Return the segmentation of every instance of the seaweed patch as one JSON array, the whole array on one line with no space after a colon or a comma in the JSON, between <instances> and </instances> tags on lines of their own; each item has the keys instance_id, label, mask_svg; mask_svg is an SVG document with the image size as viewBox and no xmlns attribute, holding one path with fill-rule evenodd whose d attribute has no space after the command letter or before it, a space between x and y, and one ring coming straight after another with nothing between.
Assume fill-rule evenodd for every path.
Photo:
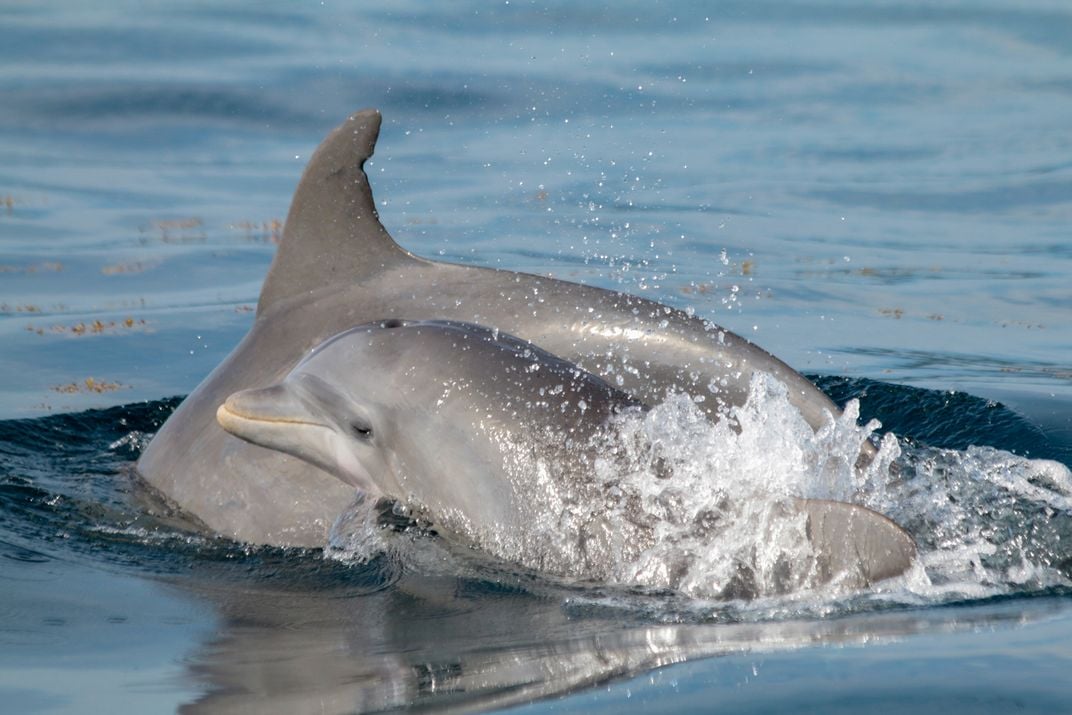
<instances>
[{"instance_id":1,"label":"seaweed patch","mask_svg":"<svg viewBox=\"0 0 1072 715\"><path fill-rule=\"evenodd\" d=\"M64 325L56 324L47 328L31 325L26 325L26 330L41 335L48 333L78 336L108 334L116 334L128 331L138 330L142 332L148 332L149 323L144 319L135 319L130 316L120 321L109 321L95 320L88 322L82 322L72 325Z\"/></svg>"},{"instance_id":2,"label":"seaweed patch","mask_svg":"<svg viewBox=\"0 0 1072 715\"><path fill-rule=\"evenodd\" d=\"M88 377L80 382L75 382L54 386L50 388L53 391L65 394L88 393L104 393L117 391L123 389L128 389L132 386L117 382L110 382L96 379L92 377Z\"/></svg>"}]
</instances>

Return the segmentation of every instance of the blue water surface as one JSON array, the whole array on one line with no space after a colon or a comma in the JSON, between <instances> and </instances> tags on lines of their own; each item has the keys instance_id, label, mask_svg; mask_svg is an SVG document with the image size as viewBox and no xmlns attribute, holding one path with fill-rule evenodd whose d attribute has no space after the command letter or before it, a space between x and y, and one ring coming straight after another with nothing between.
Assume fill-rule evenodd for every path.
<instances>
[{"instance_id":1,"label":"blue water surface","mask_svg":"<svg viewBox=\"0 0 1072 715\"><path fill-rule=\"evenodd\" d=\"M524 574L455 576L400 569L390 561L343 565L312 551L256 548L186 533L139 493L129 469L152 431L245 334L301 169L324 134L357 108L379 107L385 123L369 172L383 222L403 247L430 258L542 273L636 293L701 314L747 337L811 376L840 403L860 396L863 412L923 451L986 446L1072 468L1072 8L1047 0L921 3L802 0L710 3L345 3L5 3L0 11L0 640L0 701L13 712L292 712L519 708L524 712L1064 712L1072 700L1072 552L1059 546L1070 515L1058 509L1009 524L1008 538L1042 545L1059 580L885 608L849 599L818 610L710 606L701 612L669 596L655 601L549 585Z\"/></svg>"}]
</instances>

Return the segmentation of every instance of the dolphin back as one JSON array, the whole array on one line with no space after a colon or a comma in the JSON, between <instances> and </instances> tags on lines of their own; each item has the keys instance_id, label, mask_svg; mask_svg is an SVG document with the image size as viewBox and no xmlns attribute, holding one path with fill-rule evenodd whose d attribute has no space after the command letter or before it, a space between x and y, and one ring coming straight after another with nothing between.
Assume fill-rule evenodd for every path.
<instances>
[{"instance_id":1,"label":"dolphin back","mask_svg":"<svg viewBox=\"0 0 1072 715\"><path fill-rule=\"evenodd\" d=\"M815 430L840 412L832 401L794 369L743 338L688 313L646 299L548 277L423 259L399 247L380 222L364 165L373 152L382 122L377 110L357 111L331 132L311 158L294 195L281 242L262 289L254 324L240 344L183 402L159 430L138 461L137 469L148 483L217 532L242 541L289 546L321 546L353 491L325 471L284 454L236 439L216 422L218 408L234 393L276 384L318 345L341 332L377 319L462 320L507 332L615 386L637 402L650 405L664 399L668 390L717 395L702 406L716 420L721 405L744 404L753 373L769 373L787 385L789 398ZM826 533L822 514L815 515L819 536Z\"/></svg>"}]
</instances>

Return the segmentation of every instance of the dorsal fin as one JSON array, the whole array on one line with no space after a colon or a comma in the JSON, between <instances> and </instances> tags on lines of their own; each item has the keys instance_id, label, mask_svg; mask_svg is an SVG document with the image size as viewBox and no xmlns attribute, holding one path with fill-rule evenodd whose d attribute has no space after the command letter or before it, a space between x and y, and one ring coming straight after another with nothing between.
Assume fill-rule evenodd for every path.
<instances>
[{"instance_id":1,"label":"dorsal fin","mask_svg":"<svg viewBox=\"0 0 1072 715\"><path fill-rule=\"evenodd\" d=\"M389 265L411 256L393 240L379 220L368 179L363 169L364 162L372 155L381 124L381 114L370 108L354 114L330 133L317 149L307 165L295 192L279 246L261 291L257 311L260 316L275 305L339 282L351 283L381 271Z\"/></svg>"}]
</instances>

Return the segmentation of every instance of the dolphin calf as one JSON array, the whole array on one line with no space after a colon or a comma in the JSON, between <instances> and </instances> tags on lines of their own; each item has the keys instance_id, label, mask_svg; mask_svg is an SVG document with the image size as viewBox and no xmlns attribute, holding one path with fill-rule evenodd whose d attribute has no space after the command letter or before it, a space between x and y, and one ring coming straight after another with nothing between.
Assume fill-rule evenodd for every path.
<instances>
[{"instance_id":1,"label":"dolphin calf","mask_svg":"<svg viewBox=\"0 0 1072 715\"><path fill-rule=\"evenodd\" d=\"M728 406L744 402L753 372L770 373L788 386L791 401L814 428L840 410L806 378L767 352L723 328L665 305L627 294L529 274L431 261L411 254L396 243L380 223L363 163L371 156L382 123L378 111L358 111L330 134L311 158L295 192L280 245L262 288L253 326L236 348L180 405L154 437L136 466L146 481L213 530L236 540L277 545L322 546L333 521L353 496L349 487L307 462L238 440L216 424L216 410L232 392L278 383L312 347L349 328L390 316L468 321L497 328L531 342L617 386L640 402L653 405L672 390L707 396L703 407L715 418Z\"/></svg>"},{"instance_id":2,"label":"dolphin calf","mask_svg":"<svg viewBox=\"0 0 1072 715\"><path fill-rule=\"evenodd\" d=\"M838 502L769 499L774 516L735 512L730 504L711 505L714 527L691 520L683 529L709 540L711 549L736 549L743 555L725 554L736 566L715 576L693 574L687 550L661 552L654 565L649 550L670 526L649 503L662 501L657 493L678 493L681 476L644 465L640 483L622 476L639 470L615 448L615 424L646 409L632 397L589 372L504 332L463 322L392 320L349 329L318 346L278 384L234 393L220 406L216 416L223 429L250 443L288 453L320 468L367 496L393 499L443 537L481 548L496 557L559 576L670 589L700 580L709 590L692 595L750 597L806 588L837 579L839 586L863 587L908 570L916 551L912 539L889 519L862 507ZM729 520L746 519L762 545L718 538ZM778 534L793 557L754 557L766 547L779 553ZM798 553L802 542L810 542L810 552Z\"/></svg>"}]
</instances>

